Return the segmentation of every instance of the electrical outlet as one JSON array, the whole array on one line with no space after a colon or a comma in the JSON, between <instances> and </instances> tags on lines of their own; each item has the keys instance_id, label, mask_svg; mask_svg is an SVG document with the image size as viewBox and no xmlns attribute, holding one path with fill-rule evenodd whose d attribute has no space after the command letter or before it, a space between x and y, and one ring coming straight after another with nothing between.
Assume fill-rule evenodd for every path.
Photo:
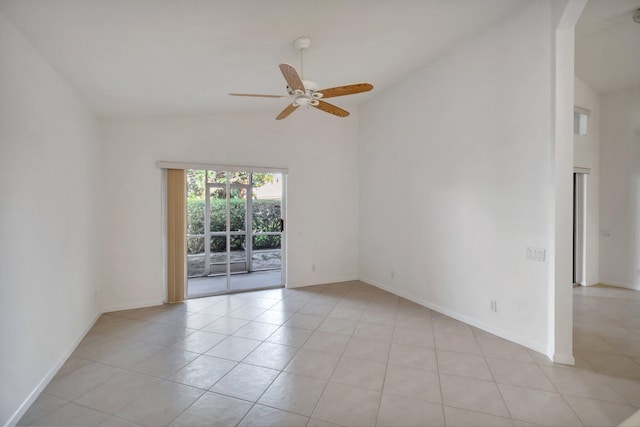
<instances>
[{"instance_id":1,"label":"electrical outlet","mask_svg":"<svg viewBox=\"0 0 640 427\"><path fill-rule=\"evenodd\" d=\"M491 298L489 307L491 312L497 312L497 300Z\"/></svg>"},{"instance_id":2,"label":"electrical outlet","mask_svg":"<svg viewBox=\"0 0 640 427\"><path fill-rule=\"evenodd\" d=\"M545 249L540 248L528 247L526 249L525 258L528 260L543 262L545 261Z\"/></svg>"},{"instance_id":3,"label":"electrical outlet","mask_svg":"<svg viewBox=\"0 0 640 427\"><path fill-rule=\"evenodd\" d=\"M311 269L312 272L316 272L316 265L314 264L312 264Z\"/></svg>"}]
</instances>

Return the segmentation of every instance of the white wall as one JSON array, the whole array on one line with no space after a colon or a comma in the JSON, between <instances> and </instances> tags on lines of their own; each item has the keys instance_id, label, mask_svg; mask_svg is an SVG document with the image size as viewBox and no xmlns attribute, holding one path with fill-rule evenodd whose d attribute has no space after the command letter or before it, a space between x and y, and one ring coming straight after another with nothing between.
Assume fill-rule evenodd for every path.
<instances>
[{"instance_id":1,"label":"white wall","mask_svg":"<svg viewBox=\"0 0 640 427\"><path fill-rule=\"evenodd\" d=\"M0 180L0 356L0 425L15 423L63 362L99 313L94 294L97 262L100 244L96 236L97 212L95 208L95 195L100 172L94 119L71 89L6 18L0 13Z\"/></svg>"},{"instance_id":2,"label":"white wall","mask_svg":"<svg viewBox=\"0 0 640 427\"><path fill-rule=\"evenodd\" d=\"M106 207L104 230L105 254L103 303L106 311L161 302L163 295L163 269L161 211L161 170L156 167L156 161L192 162L227 165L289 168L287 201L288 287L357 279L358 193L357 142L358 130L357 110L346 120L314 110L296 111L288 120L274 121L275 109L273 113L212 115L180 118L158 118L102 121L102 136L104 145L105 185L101 194ZM316 264L316 273L311 272L312 264Z\"/></svg>"},{"instance_id":3,"label":"white wall","mask_svg":"<svg viewBox=\"0 0 640 427\"><path fill-rule=\"evenodd\" d=\"M574 83L574 90L575 105L590 110L591 114L588 118L588 130L586 135L574 135L574 166L582 168L589 168L590 172L587 177L586 236L585 242L586 248L586 270L585 279L587 287L599 283L599 229L600 225L599 220L600 163L600 96L590 87L576 76Z\"/></svg>"},{"instance_id":4,"label":"white wall","mask_svg":"<svg viewBox=\"0 0 640 427\"><path fill-rule=\"evenodd\" d=\"M534 2L504 22L468 41L391 90L373 99L361 110L360 138L360 275L362 279L545 353L548 342L548 320L549 264L525 260L526 246L549 249L551 242L549 210L553 197L551 84L552 27L549 2ZM489 312L489 299L497 299L498 313Z\"/></svg>"},{"instance_id":5,"label":"white wall","mask_svg":"<svg viewBox=\"0 0 640 427\"><path fill-rule=\"evenodd\" d=\"M551 4L553 52L552 103L553 117L553 164L552 183L553 199L549 206L550 220L551 225L549 239L552 243L548 256L549 267L548 302L548 344L547 355L555 362L574 365L575 360L572 354L573 332L573 282L572 278L573 250L573 180L574 158L573 136L574 88L575 26L588 0L553 0Z\"/></svg>"},{"instance_id":6,"label":"white wall","mask_svg":"<svg viewBox=\"0 0 640 427\"><path fill-rule=\"evenodd\" d=\"M600 184L600 282L640 290L640 86L619 92L601 96L601 135L600 158L601 171Z\"/></svg>"}]
</instances>

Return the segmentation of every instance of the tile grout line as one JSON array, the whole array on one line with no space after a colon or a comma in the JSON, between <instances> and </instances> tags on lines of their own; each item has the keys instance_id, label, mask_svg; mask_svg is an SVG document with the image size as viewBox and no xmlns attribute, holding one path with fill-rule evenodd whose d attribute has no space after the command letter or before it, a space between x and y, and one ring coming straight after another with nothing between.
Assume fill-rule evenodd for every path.
<instances>
[{"instance_id":1,"label":"tile grout line","mask_svg":"<svg viewBox=\"0 0 640 427\"><path fill-rule=\"evenodd\" d=\"M145 359L129 367L125 368L107 363L101 360L96 360L93 358L106 357L100 352L91 358L70 355L67 361L72 358L94 364L116 369L118 371L104 380L94 385L88 390L84 391L82 395L75 399L69 400L62 398L58 398L67 402L59 407L49 412L40 419L44 418L63 407L67 406L71 403L106 415L118 419L123 419L117 415L113 415L98 409L92 408L77 402L83 396L104 385L123 372L129 372L155 379L172 384L179 384L202 392L197 398L176 416L177 419L205 394L211 392L210 389L241 363L253 366L264 367L260 365L254 365L245 361L258 347L267 342L268 339L287 322L289 318L281 325L275 325L279 327L262 340L254 340L260 342L257 347L247 354L239 361L233 360L234 366L208 389L204 389L181 383L171 379L175 372L179 372L193 362L220 343L220 342L213 345L204 352L197 351L193 352L177 346L178 343L199 331L206 332L217 333L210 331L204 330L205 327L223 318L239 320L246 320L247 324L254 322L274 325L272 323L258 321L254 319L248 320L231 318L226 315L222 316L210 316L218 318L198 328L189 328L184 325L189 323L180 321L180 313L183 313L185 320L189 317L201 312L218 304L229 304L228 300L214 303L204 306L195 311L189 309L189 308L177 310L167 310L163 313L161 309L154 313L150 310L144 308L139 310L147 310L146 316L151 316L146 319L122 317L117 315L103 314L114 320L105 320L100 326L101 333L94 333L99 336L96 341L97 343L108 337L126 342L121 349L117 350L114 354L125 349L132 344L146 344L159 347L158 351L154 353ZM614 383L612 375L606 374L600 374L602 384L607 386L620 397L620 401L616 400L615 402L598 398L577 395L573 393L562 393L556 385L551 379L550 375L547 371L551 369L556 369L559 365L553 363L549 364L538 358L528 349L526 349L528 353L533 359L533 365L542 370L545 378L550 382L553 389L550 393L559 394L562 398L562 402L569 407L572 413L576 416L580 423L586 423L568 402L567 398L571 396L575 396L581 399L591 400L604 403L622 405L637 408L629 399L625 393L618 391L619 387ZM146 360L160 352L164 351L169 348L178 351L196 354L195 358L187 363L172 374L168 375L167 377L152 375L142 372L133 370L133 366ZM344 356L347 347L355 336L354 334L360 324L365 323L362 319L366 310L374 304L376 295L375 293L371 294L364 292L360 293L358 288L351 286L348 291L340 293L342 295L328 294L336 298L337 303L333 306L334 311L341 302L349 302L362 301L362 297L366 297L367 301L360 313L354 331L350 334L347 344L340 354L336 365L332 368L331 373L315 405L309 418L313 417L313 413L315 412L320 401L325 394L331 380ZM128 337L118 336L127 332L128 328L126 325L130 320L132 326L140 326L157 325L153 332L155 337L157 330L166 327L167 330L180 329L189 332L176 338L165 340L160 344L156 342L143 341L145 337L132 339L132 336L140 337L140 333L129 334ZM388 371L391 351L393 344L394 333L397 326L394 324L387 354L387 362L385 367L376 416L376 422L380 414L380 408ZM505 401L494 373L488 365L488 358L484 349L480 345L480 351L485 364L488 368L493 382L497 388L510 416L511 420L516 421ZM238 422L241 423L248 413L255 408L259 400L272 385L275 380L283 373L286 365L282 369L267 368L278 371L278 375L269 384L255 402L248 401L232 396L229 397L251 403L251 407ZM324 318L315 329L311 329L311 333L300 346L291 346L297 349L287 364L298 355L304 346L319 329L320 325L327 320L331 312L317 316ZM300 300L307 297L306 302L299 307L294 313L294 315L299 313L317 298L324 294L322 291L309 294L301 294ZM435 326L433 322L433 312L429 310L431 322L431 330L434 337L434 349L436 361L436 372L440 380L441 374L439 364L439 358L437 349L435 345ZM587 367L573 368L565 368L571 369L579 374L598 373L597 367L593 367L587 363ZM246 300L234 300L233 304L243 303L229 312L237 310L243 307L249 307L254 298ZM272 306L289 298L296 306L298 303L297 293L282 298L273 304ZM504 383L517 388L534 390L546 392L550 392L549 390L532 387L523 386L515 384ZM443 417L446 422L446 416L444 412L445 405L442 401L443 397L442 392L442 382L440 381L441 410L443 411ZM397 322L399 314L399 307L396 302L395 308L394 323ZM83 365L58 378L63 378L72 374L83 367L88 365ZM476 332L472 328L473 335L478 345L480 340ZM229 334L224 333L226 339L233 335L237 330ZM290 413L307 417L306 415L288 411L283 411ZM626 357L638 364L639 361L630 357ZM271 309L268 308L263 310L258 316ZM57 398L59 397L50 393L44 393ZM355 386L354 387L367 389L367 387ZM468 378L463 375L455 375L459 377ZM356 288L355 292L351 293L352 288ZM113 341L117 344L121 341ZM458 353L466 354L463 351ZM488 415L496 416L493 413ZM376 324L376 322L366 322ZM125 406L129 406L128 402ZM261 309L265 307L258 307Z\"/></svg>"},{"instance_id":2,"label":"tile grout line","mask_svg":"<svg viewBox=\"0 0 640 427\"><path fill-rule=\"evenodd\" d=\"M288 365L284 364L286 365L281 369L279 369L279 372L273 379L269 384L258 397L255 401L252 406L236 424L236 426L238 426L254 408L258 405L260 400L264 395L267 391L280 376L284 371L284 368ZM299 347L293 356L289 361L293 359L298 353L302 348L303 347ZM267 337L265 339L263 342L264 343L268 342L265 340L267 339L276 332L278 331L276 330ZM251 352L242 360L245 360L252 352ZM269 406L267 405L259 404L263 406ZM282 409L276 408L272 408L275 409L281 410ZM284 412L288 412L292 413L294 412L286 411ZM259 366L257 365L251 365L254 366ZM241 363L243 362L239 362L237 363ZM288 361L287 364L289 363Z\"/></svg>"},{"instance_id":3,"label":"tile grout line","mask_svg":"<svg viewBox=\"0 0 640 427\"><path fill-rule=\"evenodd\" d=\"M240 424L246 417L256 405L259 405L267 407L271 406L258 403L267 391L280 376L283 372L287 373L284 370L288 364L300 351L304 345L310 338L313 334L313 333L307 337L300 347L299 346L294 354L283 368L279 369L278 368L279 372L269 384L255 401L256 402L251 402L252 406L243 416L236 424L236 426ZM296 314L298 314L304 305L296 311L283 322L283 324L278 327L278 329L267 336L261 343L267 343L267 339L277 332L281 327L284 327L284 324ZM272 407L273 409L290 413L303 416L305 415L295 413L290 411L285 411L281 409ZM243 358L238 364L243 362L249 355L253 353L253 351ZM249 363L245 363L254 366L263 367L259 365L253 365ZM282 345L282 344L273 343L273 344ZM260 346L259 344L254 351ZM291 347L296 347L294 346L288 346ZM211 386L212 388L215 384Z\"/></svg>"},{"instance_id":4,"label":"tile grout line","mask_svg":"<svg viewBox=\"0 0 640 427\"><path fill-rule=\"evenodd\" d=\"M629 400L620 393L618 391L605 377L603 384L607 385L613 389L625 402L625 404L621 403L590 396L584 396L569 392L562 392L555 384L549 375L541 365L540 369L544 372L543 373L552 385L558 394L562 395L563 397L566 395L577 397L579 398L592 400L604 403L610 403L629 406L636 408ZM572 371L576 371L577 375L582 375L584 373L588 374L592 374L594 372L580 368L575 368L567 365L567 367L559 366L545 366L549 368L562 369ZM571 407L570 405L567 406Z\"/></svg>"},{"instance_id":5,"label":"tile grout line","mask_svg":"<svg viewBox=\"0 0 640 427\"><path fill-rule=\"evenodd\" d=\"M314 416L314 414L318 405L331 381L331 377L332 377L334 372L346 350L352 337L353 337L353 332L349 337L349 341L343 350L338 359L338 361L332 370L331 374L330 374L322 391L311 412L309 416L309 420L307 424L309 423ZM340 303L344 298L345 292L340 298L340 302L338 302L334 308L335 309ZM326 320L331 313L330 313L325 316L325 319L322 321ZM311 334L308 339L304 342L306 343L310 339L313 334ZM319 419L323 421L329 422L330 421ZM321 321L321 323L318 327L323 323ZM354 331L355 333L355 328Z\"/></svg>"},{"instance_id":6,"label":"tile grout line","mask_svg":"<svg viewBox=\"0 0 640 427\"><path fill-rule=\"evenodd\" d=\"M258 403L259 401L266 392L280 376L282 373L294 375L298 374L291 373L284 370L288 365L303 348L306 343L311 337L318 329L316 328L313 333L310 334L298 348L296 352L290 360L287 363L280 371L280 372L276 377L264 391L256 401L251 409L257 405L268 407L276 410L286 412L292 414L298 415L309 419L309 423L311 419L316 406L312 411L311 415L307 416L307 415L295 412L289 410L285 410L266 404L262 403ZM251 411L249 410L243 417L236 425L239 425L246 416ZM303 306L291 316L289 318L293 317L293 315L297 314L304 306ZM298 328L289 326L289 328L300 329L305 329L303 328ZM327 319L328 314L324 317L323 321ZM284 328L284 323L280 326ZM274 331L270 336L277 331ZM296 347L294 346L288 346L291 347ZM282 345L281 343L277 345ZM265 342L267 342L265 338ZM314 377L309 377L312 378ZM324 388L323 391L324 393ZM321 395L322 397L322 392ZM316 404L317 406L317 401Z\"/></svg>"},{"instance_id":7,"label":"tile grout line","mask_svg":"<svg viewBox=\"0 0 640 427\"><path fill-rule=\"evenodd\" d=\"M170 379L173 375L169 375L168 377L163 379L163 380L174 384L178 384L199 390L203 391L197 398L175 416L168 424L170 424L183 414L204 396L208 393L215 393L209 390L214 386L232 370L239 365L241 361L230 360L236 363L233 368L232 368L224 375L208 388L204 389L190 385L185 384L174 381ZM213 345L203 353L198 353L198 356L188 363L176 371L174 374L178 372L198 358L203 355L221 342L233 335L231 335L246 325L245 325L232 332L229 334L222 334L218 332L217 333L221 335L227 335L221 341ZM226 316L221 316L220 318L213 321L202 327L203 328L216 321L222 318L226 318ZM227 396L231 398L237 399L238 397L221 394L219 395ZM200 331L206 332L201 328L197 330ZM181 349L185 352L187 350ZM244 318L239 320L245 320ZM243 398L238 400L244 400ZM229 319L234 319L233 317ZM251 402L254 406L253 402ZM176 347L171 347L174 348ZM153 375L148 375L151 376Z\"/></svg>"},{"instance_id":8,"label":"tile grout line","mask_svg":"<svg viewBox=\"0 0 640 427\"><path fill-rule=\"evenodd\" d=\"M353 333L349 336L349 340L347 344L340 354L340 355L336 364L333 368L331 373L328 378L322 392L321 392L319 397L315 404L310 416L309 415L309 419L313 418L315 412L319 403L324 395L328 387L331 382L331 377L332 377L346 350L353 336ZM320 419L323 421L330 422L330 421ZM344 295L341 299L341 302L344 298ZM359 318L360 320L362 313ZM359 319L357 322L359 323ZM357 324L356 327L357 330ZM354 331L355 333L355 328Z\"/></svg>"},{"instance_id":9,"label":"tile grout line","mask_svg":"<svg viewBox=\"0 0 640 427\"><path fill-rule=\"evenodd\" d=\"M213 393L235 399L243 400L251 403L253 405L251 407L236 424L237 426L244 419L249 412L253 409L264 392L258 397L255 402L248 401L244 399L240 399L235 396L231 396L211 391L214 386L224 378L234 369L245 359L256 349L261 345L259 345L242 359L242 360L238 361L232 360L237 363L226 373L215 382L207 389L196 399L187 407L173 418L173 419L168 425L172 423L179 417L183 414L204 396L208 393ZM246 325L245 325L232 332L219 342L215 344L210 348L206 351L209 351L228 338L232 336L232 334L236 332ZM260 342L264 343L275 331L270 334L263 340ZM270 387L273 382L279 376L276 376L265 390ZM222 316L221 318L226 318L226 316ZM202 353L199 355L203 355L206 353ZM251 322L251 320L248 321Z\"/></svg>"},{"instance_id":10,"label":"tile grout line","mask_svg":"<svg viewBox=\"0 0 640 427\"><path fill-rule=\"evenodd\" d=\"M492 380L501 398L503 404L507 411L509 415L509 419L514 420L513 414L509 408L502 392L496 379L492 369L487 361L487 356L479 341L475 331L472 330L477 344L480 349L484 362L492 378Z\"/></svg>"},{"instance_id":11,"label":"tile grout line","mask_svg":"<svg viewBox=\"0 0 640 427\"><path fill-rule=\"evenodd\" d=\"M387 378L387 374L390 362L391 348L392 350L394 336L396 327L396 323L398 318L398 308L396 305L396 311L394 317L394 323L392 335L387 356L387 361L385 365L385 372L383 378L383 382L380 393L380 398L378 404L378 408L376 414L376 418L375 425L378 425L378 422L380 414L380 410L383 396L384 392L384 388Z\"/></svg>"},{"instance_id":12,"label":"tile grout line","mask_svg":"<svg viewBox=\"0 0 640 427\"><path fill-rule=\"evenodd\" d=\"M430 309L430 316L431 332L433 336L433 340L434 350L436 361L436 372L438 379L442 415L445 427L447 424L447 420L446 413L444 409L445 405L442 389L442 379L440 371L439 362L438 352L436 340L436 334L434 324L433 312Z\"/></svg>"}]
</instances>

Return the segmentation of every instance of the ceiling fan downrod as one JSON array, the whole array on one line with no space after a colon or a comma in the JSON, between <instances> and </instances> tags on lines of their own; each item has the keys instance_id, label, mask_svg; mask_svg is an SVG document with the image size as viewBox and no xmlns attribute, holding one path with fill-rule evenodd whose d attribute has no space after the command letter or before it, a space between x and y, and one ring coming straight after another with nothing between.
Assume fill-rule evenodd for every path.
<instances>
[{"instance_id":1,"label":"ceiling fan downrod","mask_svg":"<svg viewBox=\"0 0 640 427\"><path fill-rule=\"evenodd\" d=\"M300 75L301 79L304 79L304 50L310 47L311 43L311 42L310 38L306 37L300 37L294 41L294 47L299 50L300 50L300 61L301 59Z\"/></svg>"}]
</instances>

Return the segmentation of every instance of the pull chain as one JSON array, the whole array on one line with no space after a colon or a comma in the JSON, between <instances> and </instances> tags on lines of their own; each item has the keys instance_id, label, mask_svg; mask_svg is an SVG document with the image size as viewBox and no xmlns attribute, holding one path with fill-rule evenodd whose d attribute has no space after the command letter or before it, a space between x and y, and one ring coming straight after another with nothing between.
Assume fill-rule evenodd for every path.
<instances>
[{"instance_id":1,"label":"pull chain","mask_svg":"<svg viewBox=\"0 0 640 427\"><path fill-rule=\"evenodd\" d=\"M300 66L301 74L301 79L304 79L304 48L302 48L301 50L300 48L301 64L301 68Z\"/></svg>"}]
</instances>

